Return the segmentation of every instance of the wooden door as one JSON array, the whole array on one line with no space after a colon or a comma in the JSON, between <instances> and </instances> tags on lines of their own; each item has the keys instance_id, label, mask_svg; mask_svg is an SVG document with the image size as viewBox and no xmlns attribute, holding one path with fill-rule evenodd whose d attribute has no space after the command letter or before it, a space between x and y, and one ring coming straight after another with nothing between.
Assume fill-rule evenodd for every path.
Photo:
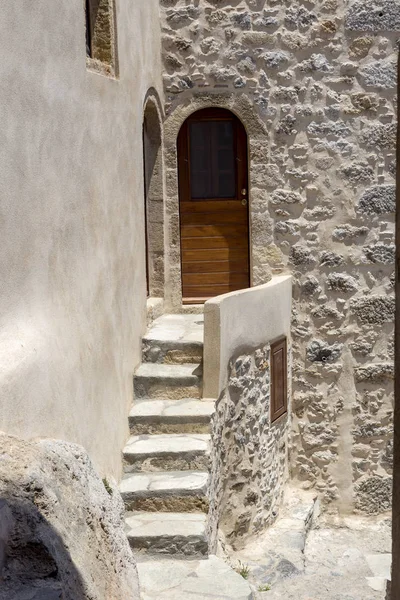
<instances>
[{"instance_id":1,"label":"wooden door","mask_svg":"<svg viewBox=\"0 0 400 600\"><path fill-rule=\"evenodd\" d=\"M182 126L178 139L178 150L182 289L183 303L201 303L211 297L228 292L249 287L249 237L247 137L243 125L229 110L215 108L201 110L191 116Z\"/></svg>"}]
</instances>

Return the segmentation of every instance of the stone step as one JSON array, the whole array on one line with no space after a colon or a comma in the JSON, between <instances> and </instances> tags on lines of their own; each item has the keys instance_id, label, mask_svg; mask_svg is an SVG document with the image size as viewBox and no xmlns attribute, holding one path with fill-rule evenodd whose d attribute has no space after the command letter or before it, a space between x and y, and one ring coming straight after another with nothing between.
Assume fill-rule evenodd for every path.
<instances>
[{"instance_id":1,"label":"stone step","mask_svg":"<svg viewBox=\"0 0 400 600\"><path fill-rule=\"evenodd\" d=\"M211 436L207 434L162 434L158 435L135 435L130 437L123 451L125 472L155 471L202 470L208 469L210 457L210 446Z\"/></svg>"},{"instance_id":2,"label":"stone step","mask_svg":"<svg viewBox=\"0 0 400 600\"><path fill-rule=\"evenodd\" d=\"M127 514L125 520L127 536L132 549L143 554L153 554L168 555L176 557L200 557L208 555L207 526L207 516L203 513L165 513L136 512Z\"/></svg>"},{"instance_id":3,"label":"stone step","mask_svg":"<svg viewBox=\"0 0 400 600\"><path fill-rule=\"evenodd\" d=\"M254 596L248 582L221 559L212 555L206 560L178 560L161 558L138 562L138 573L142 600L252 600ZM263 597L267 600L268 594L259 594Z\"/></svg>"},{"instance_id":4,"label":"stone step","mask_svg":"<svg viewBox=\"0 0 400 600\"><path fill-rule=\"evenodd\" d=\"M142 357L143 362L165 363L169 364L200 363L203 357L203 341L204 319L202 315L181 315L164 315L154 321L151 327L144 337L142 343L143 356Z\"/></svg>"},{"instance_id":5,"label":"stone step","mask_svg":"<svg viewBox=\"0 0 400 600\"><path fill-rule=\"evenodd\" d=\"M134 393L136 399L152 398L167 399L201 398L202 392L202 369L200 364L192 364L172 365L152 363L142 363L137 370L134 376Z\"/></svg>"},{"instance_id":6,"label":"stone step","mask_svg":"<svg viewBox=\"0 0 400 600\"><path fill-rule=\"evenodd\" d=\"M215 410L215 402L211 400L188 399L176 400L157 400L153 399L136 402L130 411L129 418L130 432L135 435L146 434L177 433L208 433L210 429L210 424L211 418Z\"/></svg>"},{"instance_id":7,"label":"stone step","mask_svg":"<svg viewBox=\"0 0 400 600\"><path fill-rule=\"evenodd\" d=\"M207 512L208 508L207 492L209 476L207 472L193 471L161 472L126 474L123 478L119 488L127 510L132 511L161 512Z\"/></svg>"}]
</instances>

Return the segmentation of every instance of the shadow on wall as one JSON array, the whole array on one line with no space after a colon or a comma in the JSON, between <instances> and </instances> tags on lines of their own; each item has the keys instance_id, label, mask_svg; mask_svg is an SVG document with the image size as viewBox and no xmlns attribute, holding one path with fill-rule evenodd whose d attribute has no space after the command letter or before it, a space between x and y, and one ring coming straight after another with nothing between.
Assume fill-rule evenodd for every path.
<instances>
[{"instance_id":1,"label":"shadow on wall","mask_svg":"<svg viewBox=\"0 0 400 600\"><path fill-rule=\"evenodd\" d=\"M58 440L27 441L0 434L0 600L139 600L139 589L137 571L124 529L124 505L118 490L99 478L87 454L82 447Z\"/></svg>"},{"instance_id":2,"label":"shadow on wall","mask_svg":"<svg viewBox=\"0 0 400 600\"><path fill-rule=\"evenodd\" d=\"M0 600L86 600L92 597L59 534L46 519L37 507L29 500L17 500L5 491L0 501L0 565L1 569L0 590Z\"/></svg>"}]
</instances>

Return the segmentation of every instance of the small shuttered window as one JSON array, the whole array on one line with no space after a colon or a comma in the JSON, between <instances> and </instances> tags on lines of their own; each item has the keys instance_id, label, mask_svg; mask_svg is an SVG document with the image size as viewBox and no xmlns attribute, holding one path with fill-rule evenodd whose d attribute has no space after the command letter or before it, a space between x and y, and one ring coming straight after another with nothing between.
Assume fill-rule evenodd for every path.
<instances>
[{"instance_id":1,"label":"small shuttered window","mask_svg":"<svg viewBox=\"0 0 400 600\"><path fill-rule=\"evenodd\" d=\"M286 337L282 337L271 344L270 357L271 371L270 369L271 383L271 422L273 422L286 413L288 404L287 399L287 342Z\"/></svg>"}]
</instances>

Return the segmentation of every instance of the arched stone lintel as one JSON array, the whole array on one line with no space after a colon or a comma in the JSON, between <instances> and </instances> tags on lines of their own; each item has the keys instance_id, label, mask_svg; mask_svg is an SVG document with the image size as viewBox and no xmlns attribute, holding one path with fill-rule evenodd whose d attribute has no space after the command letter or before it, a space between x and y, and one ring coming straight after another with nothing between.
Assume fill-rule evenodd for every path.
<instances>
[{"instance_id":1,"label":"arched stone lintel","mask_svg":"<svg viewBox=\"0 0 400 600\"><path fill-rule=\"evenodd\" d=\"M266 126L256 112L249 98L243 94L215 94L207 92L199 92L184 100L181 104L177 105L166 119L164 129L166 145L175 144L180 129L187 118L192 114L204 108L224 108L231 111L242 123L250 140L254 136L260 137L267 134Z\"/></svg>"},{"instance_id":2,"label":"arched stone lintel","mask_svg":"<svg viewBox=\"0 0 400 600\"><path fill-rule=\"evenodd\" d=\"M266 164L268 155L267 130L265 125L255 110L249 98L244 94L227 94L204 92L197 92L187 96L179 95L180 104L174 106L164 123L164 161L166 168L166 207L169 245L167 249L166 263L167 267L166 278L166 308L173 312L180 312L182 303L181 288L181 270L180 249L177 144L179 132L186 119L196 112L206 108L223 108L229 110L242 122L248 136L249 156L250 235L251 273L251 285L257 285L269 281L271 277L270 265L262 253L255 251L260 245L264 247L266 235L265 228L269 229L269 223L262 223L261 228L254 225L258 217L254 213L256 206L252 204L252 189L256 183L261 192L267 193L267 189L257 182L254 169L255 165Z\"/></svg>"}]
</instances>

